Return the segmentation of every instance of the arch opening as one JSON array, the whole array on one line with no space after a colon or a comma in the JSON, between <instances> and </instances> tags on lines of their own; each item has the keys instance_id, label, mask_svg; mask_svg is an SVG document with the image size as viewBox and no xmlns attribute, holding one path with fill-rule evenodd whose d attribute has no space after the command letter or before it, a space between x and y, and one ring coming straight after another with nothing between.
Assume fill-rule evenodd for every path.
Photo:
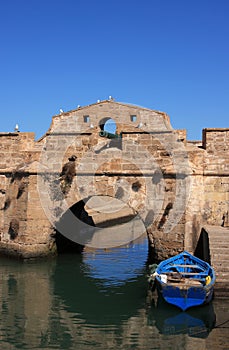
<instances>
[{"instance_id":1,"label":"arch opening","mask_svg":"<svg viewBox=\"0 0 229 350\"><path fill-rule=\"evenodd\" d=\"M112 134L115 134L117 129L116 123L112 118L106 117L108 118L104 118L100 121L99 125L102 131L104 131L108 132Z\"/></svg>"},{"instance_id":2,"label":"arch opening","mask_svg":"<svg viewBox=\"0 0 229 350\"><path fill-rule=\"evenodd\" d=\"M58 254L67 253L81 253L85 247L95 249L108 249L123 246L134 241L146 233L145 225L136 211L118 198L100 195L102 196L92 196L79 201L70 207L62 216L58 223L56 223L55 235L57 251Z\"/></svg>"},{"instance_id":3,"label":"arch opening","mask_svg":"<svg viewBox=\"0 0 229 350\"><path fill-rule=\"evenodd\" d=\"M76 203L67 210L62 216L59 222L57 223L55 231L55 235L57 251L58 254L67 253L81 253L85 246L76 240L71 239L67 237L63 233L64 231L60 228L65 227L66 227L68 231L70 230L74 233L75 228L70 226L69 228L69 224L68 219L69 219L69 215L74 215L79 221L93 227L94 225L95 227L92 217L88 215L87 211L85 209L85 202L84 200L80 200L80 201Z\"/></svg>"}]
</instances>

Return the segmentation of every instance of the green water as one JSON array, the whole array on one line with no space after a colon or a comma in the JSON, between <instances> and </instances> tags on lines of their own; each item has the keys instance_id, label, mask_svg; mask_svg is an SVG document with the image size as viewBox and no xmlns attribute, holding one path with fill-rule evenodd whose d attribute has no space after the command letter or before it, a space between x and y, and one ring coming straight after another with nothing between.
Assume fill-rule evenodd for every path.
<instances>
[{"instance_id":1,"label":"green water","mask_svg":"<svg viewBox=\"0 0 229 350\"><path fill-rule=\"evenodd\" d=\"M3 258L0 259L0 274L1 278L0 291L1 308L0 319L0 349L91 349L201 349L228 349L229 339L228 308L229 302L215 300L209 306L183 314L176 309L157 301L148 290L146 265L147 261L147 241L110 251L85 252L80 255L62 255L54 259L25 262Z\"/></svg>"}]
</instances>

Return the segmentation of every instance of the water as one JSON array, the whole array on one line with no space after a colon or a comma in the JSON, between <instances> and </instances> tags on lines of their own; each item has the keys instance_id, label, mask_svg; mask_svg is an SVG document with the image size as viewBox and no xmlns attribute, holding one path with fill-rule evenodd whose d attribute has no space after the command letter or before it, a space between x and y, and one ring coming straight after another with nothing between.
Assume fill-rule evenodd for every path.
<instances>
[{"instance_id":1,"label":"water","mask_svg":"<svg viewBox=\"0 0 229 350\"><path fill-rule=\"evenodd\" d=\"M224 350L228 349L229 339L228 330L229 326L228 301L215 301L207 307L192 310L188 313L181 313L175 308L156 300L148 291L146 264L147 260L147 241L110 251L85 252L81 255L62 255L54 259L24 262L4 258L0 258L0 274L1 278L0 291L1 308L0 319L0 349L75 349L79 350L118 349L217 349Z\"/></svg>"}]
</instances>

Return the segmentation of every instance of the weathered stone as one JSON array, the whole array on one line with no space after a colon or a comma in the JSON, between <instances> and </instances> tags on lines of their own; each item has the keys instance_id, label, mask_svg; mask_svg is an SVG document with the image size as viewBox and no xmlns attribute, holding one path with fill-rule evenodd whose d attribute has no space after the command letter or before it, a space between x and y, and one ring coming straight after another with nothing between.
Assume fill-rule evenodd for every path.
<instances>
[{"instance_id":1,"label":"weathered stone","mask_svg":"<svg viewBox=\"0 0 229 350\"><path fill-rule=\"evenodd\" d=\"M229 129L203 129L203 141L186 141L186 130L173 130L170 124L169 117L164 113L111 101L104 101L56 116L54 116L49 132L38 141L34 141L34 133L0 133L0 251L13 255L25 257L52 255L56 250L53 230L55 223L67 209L91 196L107 196L118 199L138 214L144 224L156 259L160 260L186 249L193 252L200 234L201 227L206 224L229 226L228 220L229 202ZM119 139L108 139L98 135L109 117L115 121L117 134L123 133ZM77 156L70 179L62 172L71 155ZM96 215L96 222L109 222L109 214L103 213ZM10 240L10 233L18 231L14 238ZM132 121L131 116L136 116L136 120Z\"/></svg>"}]
</instances>

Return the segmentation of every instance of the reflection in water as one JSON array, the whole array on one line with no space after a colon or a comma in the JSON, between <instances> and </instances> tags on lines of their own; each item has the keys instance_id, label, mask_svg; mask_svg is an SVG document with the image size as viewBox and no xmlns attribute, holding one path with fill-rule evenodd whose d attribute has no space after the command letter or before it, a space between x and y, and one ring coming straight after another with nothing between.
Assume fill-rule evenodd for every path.
<instances>
[{"instance_id":1,"label":"reflection in water","mask_svg":"<svg viewBox=\"0 0 229 350\"><path fill-rule=\"evenodd\" d=\"M224 324L224 327L215 327L211 332L211 322L205 308L201 309L205 318L189 313L192 319L199 318L206 327L206 332L202 334L202 338L197 338L190 333L190 326L181 331L173 333L170 327L171 321L180 323L179 313L170 312L167 306L152 305L149 295L146 273L146 265L147 253L143 242L141 246L132 245L128 248L122 248L109 252L99 251L95 254L91 252L85 252L81 255L63 255L51 260L24 262L6 259L0 259L0 274L1 278L0 291L1 308L0 319L0 349L87 349L192 349L225 349L228 343L228 330L225 322L228 318L228 301L213 302L214 310L217 320L216 325ZM209 318L209 324L205 323Z\"/></svg>"},{"instance_id":2,"label":"reflection in water","mask_svg":"<svg viewBox=\"0 0 229 350\"><path fill-rule=\"evenodd\" d=\"M105 287L112 288L116 286L124 285L128 282L132 281L132 282L136 281L138 277L144 275L146 269L147 259L148 243L147 239L143 239L135 243L131 243L127 246L119 248L115 248L108 251L106 250L86 251L83 255L83 260L85 267L84 271L87 276L94 279L99 284L101 288Z\"/></svg>"},{"instance_id":3,"label":"reflection in water","mask_svg":"<svg viewBox=\"0 0 229 350\"><path fill-rule=\"evenodd\" d=\"M98 324L105 325L112 324L116 325L129 318L135 312L138 306L144 303L144 298L146 291L144 287L146 280L145 274L147 254L145 242L144 245L131 245L128 252L128 248L117 248L109 252L101 250L94 252L86 252L81 256L77 257L73 255L63 256L59 256L54 277L54 282L55 294L59 295L70 312L76 312L89 324ZM139 255L139 259L137 261L137 255Z\"/></svg>"},{"instance_id":4,"label":"reflection in water","mask_svg":"<svg viewBox=\"0 0 229 350\"><path fill-rule=\"evenodd\" d=\"M182 311L176 307L165 302L162 298L158 298L157 303L152 302L152 303L149 315L149 322L155 324L161 334L170 335L187 334L191 337L202 338L207 338L212 329L214 328L216 320L216 316L214 310L213 303L199 307L191 308L186 311Z\"/></svg>"}]
</instances>

